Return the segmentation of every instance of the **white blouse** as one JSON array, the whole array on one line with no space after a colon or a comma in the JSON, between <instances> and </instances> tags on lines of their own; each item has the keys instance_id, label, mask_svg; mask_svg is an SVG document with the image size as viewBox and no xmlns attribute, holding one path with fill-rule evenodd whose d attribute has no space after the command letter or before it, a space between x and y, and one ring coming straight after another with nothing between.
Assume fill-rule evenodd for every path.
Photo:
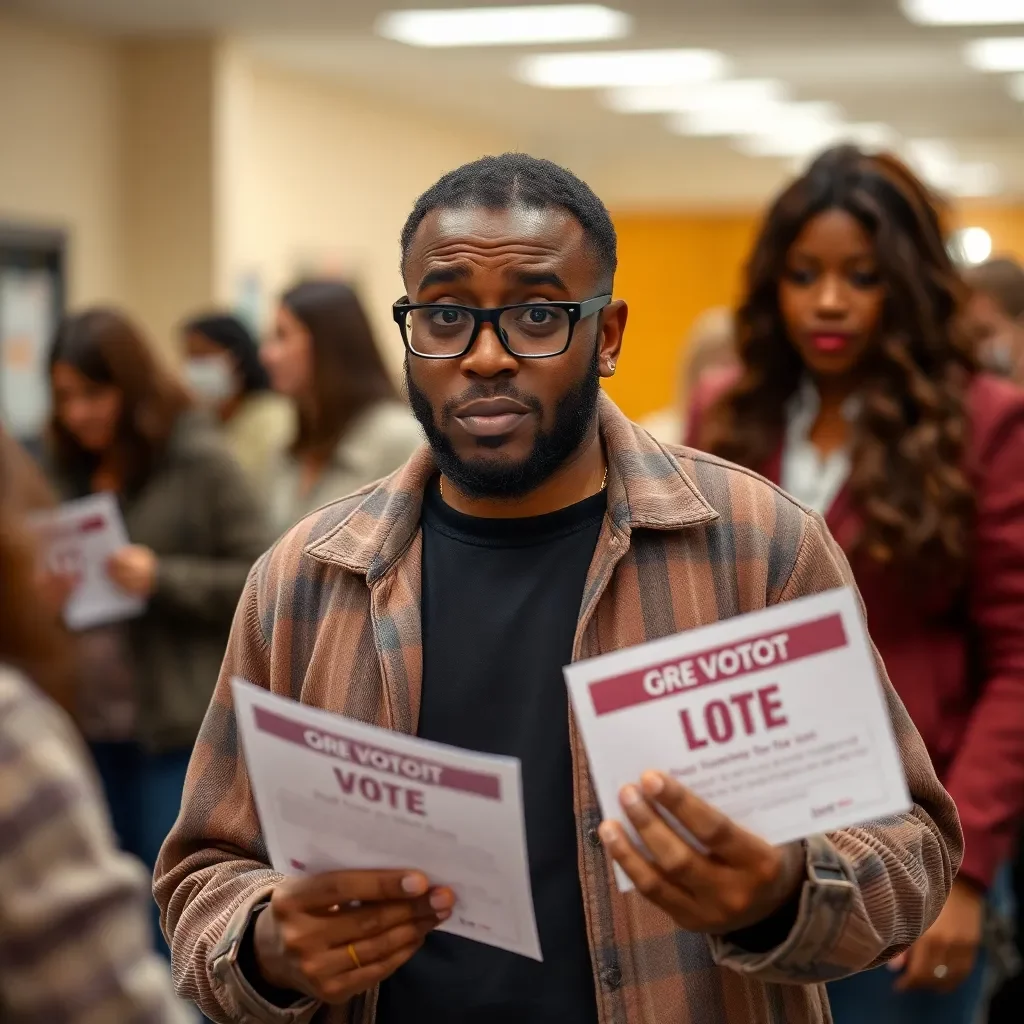
<instances>
[{"instance_id":1,"label":"white blouse","mask_svg":"<svg viewBox=\"0 0 1024 1024\"><path fill-rule=\"evenodd\" d=\"M851 467L849 447L845 446L823 456L810 440L810 433L817 419L820 407L819 395L812 381L806 377L787 407L787 421L781 467L781 486L801 503L825 516L848 478ZM850 396L842 407L843 416L849 421L854 420L859 408L857 396Z\"/></svg>"}]
</instances>

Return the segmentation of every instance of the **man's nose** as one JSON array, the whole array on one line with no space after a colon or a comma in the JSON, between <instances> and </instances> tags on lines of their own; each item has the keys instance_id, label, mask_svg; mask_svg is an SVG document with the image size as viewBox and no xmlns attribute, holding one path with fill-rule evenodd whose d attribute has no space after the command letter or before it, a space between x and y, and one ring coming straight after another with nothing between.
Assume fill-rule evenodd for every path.
<instances>
[{"instance_id":1,"label":"man's nose","mask_svg":"<svg viewBox=\"0 0 1024 1024\"><path fill-rule=\"evenodd\" d=\"M502 375L513 375L519 371L519 361L503 346L494 326L489 323L483 323L472 347L461 361L461 369L464 375L490 378Z\"/></svg>"}]
</instances>

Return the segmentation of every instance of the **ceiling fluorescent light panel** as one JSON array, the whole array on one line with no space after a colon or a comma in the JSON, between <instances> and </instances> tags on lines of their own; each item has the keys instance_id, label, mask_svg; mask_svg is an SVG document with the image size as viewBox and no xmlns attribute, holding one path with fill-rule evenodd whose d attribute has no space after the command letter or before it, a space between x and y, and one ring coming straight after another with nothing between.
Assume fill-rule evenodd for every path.
<instances>
[{"instance_id":1,"label":"ceiling fluorescent light panel","mask_svg":"<svg viewBox=\"0 0 1024 1024\"><path fill-rule=\"evenodd\" d=\"M666 113L716 109L727 110L781 103L787 99L787 90L781 82L773 80L737 79L678 86L656 87L630 87L611 90L604 96L605 106L619 113Z\"/></svg>"},{"instance_id":2,"label":"ceiling fluorescent light panel","mask_svg":"<svg viewBox=\"0 0 1024 1024\"><path fill-rule=\"evenodd\" d=\"M376 32L383 37L414 46L439 48L446 47L525 45L596 41L623 38L632 30L632 20L629 15L600 5L588 4L538 5L432 10L410 10L385 13L376 22Z\"/></svg>"},{"instance_id":3,"label":"ceiling fluorescent light panel","mask_svg":"<svg viewBox=\"0 0 1024 1024\"><path fill-rule=\"evenodd\" d=\"M998 37L976 40L967 44L964 53L968 65L981 71L1002 73L1024 71L1024 37Z\"/></svg>"},{"instance_id":4,"label":"ceiling fluorescent light panel","mask_svg":"<svg viewBox=\"0 0 1024 1024\"><path fill-rule=\"evenodd\" d=\"M565 89L608 88L631 86L676 86L690 83L711 81L724 77L730 70L730 62L719 52L700 49L613 51L581 52L537 55L524 58L517 66L517 77L528 84L544 88Z\"/></svg>"},{"instance_id":5,"label":"ceiling fluorescent light panel","mask_svg":"<svg viewBox=\"0 0 1024 1024\"><path fill-rule=\"evenodd\" d=\"M670 118L669 127L678 134L703 136L733 136L770 134L819 133L841 122L841 111L834 104L818 102L770 104L730 110L699 110L684 112Z\"/></svg>"},{"instance_id":6,"label":"ceiling fluorescent light panel","mask_svg":"<svg viewBox=\"0 0 1024 1024\"><path fill-rule=\"evenodd\" d=\"M908 20L922 25L953 26L1024 24L1024 0L902 0L901 7Z\"/></svg>"}]
</instances>

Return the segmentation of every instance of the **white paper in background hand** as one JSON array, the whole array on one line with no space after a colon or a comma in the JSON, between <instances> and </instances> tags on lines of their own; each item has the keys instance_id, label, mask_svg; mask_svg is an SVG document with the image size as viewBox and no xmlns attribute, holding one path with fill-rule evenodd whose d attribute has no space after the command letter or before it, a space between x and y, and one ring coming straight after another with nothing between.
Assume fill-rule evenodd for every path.
<instances>
[{"instance_id":1,"label":"white paper in background hand","mask_svg":"<svg viewBox=\"0 0 1024 1024\"><path fill-rule=\"evenodd\" d=\"M107 572L107 563L112 555L130 543L125 525L115 498L110 493L100 493L62 504L55 510L34 514L28 521L40 540L45 568L54 573L75 578L77 582L65 605L64 620L69 629L79 631L137 616L145 609L145 601L125 592L112 581Z\"/></svg>"}]
</instances>

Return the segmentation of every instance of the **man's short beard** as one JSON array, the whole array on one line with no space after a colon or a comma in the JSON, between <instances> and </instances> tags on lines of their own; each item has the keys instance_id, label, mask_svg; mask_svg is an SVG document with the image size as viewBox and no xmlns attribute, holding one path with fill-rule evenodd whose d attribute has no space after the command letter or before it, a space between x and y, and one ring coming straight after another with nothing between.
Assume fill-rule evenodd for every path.
<instances>
[{"instance_id":1,"label":"man's short beard","mask_svg":"<svg viewBox=\"0 0 1024 1024\"><path fill-rule=\"evenodd\" d=\"M424 392L417 387L411 378L407 355L405 369L406 384L411 406L433 450L438 469L466 496L481 499L515 499L530 493L550 478L580 447L594 420L600 389L598 352L596 348L584 376L558 401L552 430L538 432L531 451L524 461L514 462L506 456L483 459L462 459L442 429L437 426L433 408ZM510 397L531 409L540 421L542 410L537 398L521 393L511 381L502 379L491 383L477 382L441 410L440 420L443 426L448 425L456 408L476 399L498 397ZM478 438L480 447L499 446L503 438Z\"/></svg>"}]
</instances>

